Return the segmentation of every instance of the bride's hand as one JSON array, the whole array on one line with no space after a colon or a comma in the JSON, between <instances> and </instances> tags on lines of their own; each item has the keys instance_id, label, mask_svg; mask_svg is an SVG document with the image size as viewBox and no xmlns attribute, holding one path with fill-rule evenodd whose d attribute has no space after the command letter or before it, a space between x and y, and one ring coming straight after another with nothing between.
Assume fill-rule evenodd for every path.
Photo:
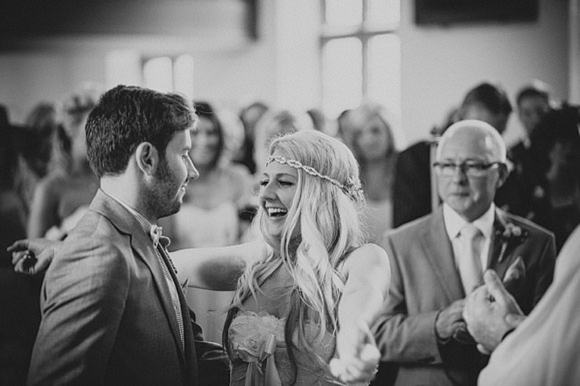
<instances>
[{"instance_id":1,"label":"bride's hand","mask_svg":"<svg viewBox=\"0 0 580 386\"><path fill-rule=\"evenodd\" d=\"M56 249L61 245L62 241L56 241L39 238L34 239L28 239L18 240L8 247L7 251L12 253L12 262L15 271L29 275L36 275L44 273L48 268L54 256Z\"/></svg>"},{"instance_id":2,"label":"bride's hand","mask_svg":"<svg viewBox=\"0 0 580 386\"><path fill-rule=\"evenodd\" d=\"M375 375L377 371L380 359L380 353L377 347L373 336L366 324L361 323L350 331L343 329L339 332L339 337L337 340L337 351L338 357L334 358L330 361L330 369L333 376L350 385L358 383L367 384Z\"/></svg>"}]
</instances>

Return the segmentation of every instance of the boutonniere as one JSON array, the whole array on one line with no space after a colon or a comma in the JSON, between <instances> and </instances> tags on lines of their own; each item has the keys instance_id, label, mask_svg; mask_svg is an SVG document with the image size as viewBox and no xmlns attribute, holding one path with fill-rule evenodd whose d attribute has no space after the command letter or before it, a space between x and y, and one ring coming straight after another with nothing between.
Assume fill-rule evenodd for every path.
<instances>
[{"instance_id":1,"label":"boutonniere","mask_svg":"<svg viewBox=\"0 0 580 386\"><path fill-rule=\"evenodd\" d=\"M497 262L502 262L503 259L508 246L508 245L516 243L519 244L525 241L528 236L528 231L512 223L506 223L503 232L499 231L498 232L502 245L500 255Z\"/></svg>"}]
</instances>

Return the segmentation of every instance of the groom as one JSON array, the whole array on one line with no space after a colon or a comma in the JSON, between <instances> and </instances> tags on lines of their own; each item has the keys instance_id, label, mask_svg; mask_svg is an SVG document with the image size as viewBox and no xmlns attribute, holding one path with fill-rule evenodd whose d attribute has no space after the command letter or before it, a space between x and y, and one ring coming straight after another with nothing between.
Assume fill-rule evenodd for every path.
<instances>
[{"instance_id":1,"label":"groom","mask_svg":"<svg viewBox=\"0 0 580 386\"><path fill-rule=\"evenodd\" d=\"M100 188L91 205L89 211L63 243L46 273L42 293L42 320L33 351L28 380L28 384L139 385L199 385L196 346L201 331L190 319L189 311L172 264L156 232L157 219L176 213L180 209L187 183L199 176L188 154L191 147L190 130L194 125L195 114L187 101L179 95L161 93L136 87L118 86L104 94L90 115L86 127L88 159L93 170L100 179Z\"/></svg>"}]
</instances>

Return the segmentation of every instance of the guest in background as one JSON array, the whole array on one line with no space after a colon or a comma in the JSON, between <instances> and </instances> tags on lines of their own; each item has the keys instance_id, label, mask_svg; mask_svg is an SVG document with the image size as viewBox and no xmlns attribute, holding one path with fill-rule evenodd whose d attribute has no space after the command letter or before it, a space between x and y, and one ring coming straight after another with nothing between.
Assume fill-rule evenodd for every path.
<instances>
[{"instance_id":1,"label":"guest in background","mask_svg":"<svg viewBox=\"0 0 580 386\"><path fill-rule=\"evenodd\" d=\"M171 248L176 249L199 247L219 247L240 243L241 225L238 216L242 199L249 195L252 177L246 167L240 164L232 164L230 159L224 158L226 149L226 136L220 118L209 103L199 102L194 104L198 116L197 129L191 132L192 144L190 156L199 173L199 178L189 183L181 210L164 222L172 241ZM186 297L191 309L195 311L198 323L203 329L206 339L216 342L221 342L221 330L233 292L219 292L190 288L186 291Z\"/></svg>"},{"instance_id":2,"label":"guest in background","mask_svg":"<svg viewBox=\"0 0 580 386\"><path fill-rule=\"evenodd\" d=\"M360 166L361 180L366 197L366 205L365 222L368 232L368 242L377 242L385 231L392 228L393 210L393 203L392 199L393 191L394 172L397 155L394 133L386 113L385 108L377 104L365 103L348 113L348 121L347 130L343 135L346 143L353 152Z\"/></svg>"},{"instance_id":3,"label":"guest in background","mask_svg":"<svg viewBox=\"0 0 580 386\"><path fill-rule=\"evenodd\" d=\"M527 180L533 184L530 189L532 205L528 217L533 221L546 227L555 233L558 251L577 225L580 224L580 134L578 128L580 124L580 106L564 104L559 108L555 109L545 115L532 134L530 150L533 162L526 175Z\"/></svg>"},{"instance_id":4,"label":"guest in background","mask_svg":"<svg viewBox=\"0 0 580 386\"><path fill-rule=\"evenodd\" d=\"M65 100L63 104L63 125L58 127L53 138L53 150L49 174L38 183L35 192L28 221L27 231L29 237L47 237L53 239L63 239L86 211L98 188L98 179L91 170L87 159L85 133L84 127L89 113L95 105L100 94L99 90L94 86L87 86Z\"/></svg>"},{"instance_id":5,"label":"guest in background","mask_svg":"<svg viewBox=\"0 0 580 386\"><path fill-rule=\"evenodd\" d=\"M442 135L449 125L458 120L467 119L475 119L484 121L491 125L501 134L505 131L512 107L506 92L501 85L489 82L482 82L468 91L458 109L451 111L445 124L439 129L433 131L433 140L420 142L411 146L400 153L396 168L393 200L394 204L394 228L431 212L434 202L439 202L438 198L434 196L436 192L432 184L431 165L437 138ZM525 197L523 184L512 177L508 177L504 184L498 189L495 203L514 214L525 215L529 207L529 202L522 202L521 197Z\"/></svg>"},{"instance_id":6,"label":"guest in background","mask_svg":"<svg viewBox=\"0 0 580 386\"><path fill-rule=\"evenodd\" d=\"M39 181L46 176L49 170L49 164L52 150L51 145L53 137L58 125L57 108L54 103L45 102L41 102L34 106L26 118L25 125L21 138L22 143L17 145L20 149L18 171L16 178L16 186L26 206L28 216L35 188Z\"/></svg>"},{"instance_id":7,"label":"guest in background","mask_svg":"<svg viewBox=\"0 0 580 386\"><path fill-rule=\"evenodd\" d=\"M244 141L240 153L234 158L234 162L244 164L253 175L256 171L256 162L253 157L254 156L255 130L257 124L264 114L270 110L270 108L266 103L259 101L255 101L243 107L240 111L239 115L244 127Z\"/></svg>"},{"instance_id":8,"label":"guest in background","mask_svg":"<svg viewBox=\"0 0 580 386\"><path fill-rule=\"evenodd\" d=\"M508 149L508 157L513 165L513 172L525 176L528 172L534 172L527 169L533 168L533 157L530 152L531 138L535 129L543 118L555 105L550 95L550 90L548 85L542 82L536 80L520 89L516 95L517 113L521 124L524 130L524 137Z\"/></svg>"},{"instance_id":9,"label":"guest in background","mask_svg":"<svg viewBox=\"0 0 580 386\"><path fill-rule=\"evenodd\" d=\"M0 181L0 365L0 385L24 385L25 383L35 337L40 323L40 306L39 302L42 277L28 277L15 273L10 262L10 255L6 249L13 242L26 236L26 203L17 188L16 183L18 176L18 162L20 154L17 138L23 136L26 128L14 126L9 122L8 111L4 106L0 106Z\"/></svg>"},{"instance_id":10,"label":"guest in background","mask_svg":"<svg viewBox=\"0 0 580 386\"><path fill-rule=\"evenodd\" d=\"M436 156L437 187L444 204L432 213L386 234L382 243L391 261L392 281L383 312L376 326L376 334L384 361L397 362L400 366L395 385L475 385L478 373L485 364L485 358L477 351L475 343L466 331L462 316L463 307L466 295L479 285L484 268L494 269L506 284L525 313L529 313L542 296L551 283L555 257L554 237L551 233L528 221L497 208L493 202L495 192L507 178L506 147L498 131L487 123L475 120L464 120L456 123L446 130L439 143Z\"/></svg>"}]
</instances>

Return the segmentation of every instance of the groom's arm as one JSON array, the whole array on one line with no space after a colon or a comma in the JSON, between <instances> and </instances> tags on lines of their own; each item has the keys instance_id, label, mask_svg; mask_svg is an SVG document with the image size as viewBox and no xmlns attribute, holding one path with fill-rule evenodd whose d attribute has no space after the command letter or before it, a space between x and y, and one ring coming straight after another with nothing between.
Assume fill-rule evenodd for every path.
<instances>
[{"instance_id":1,"label":"groom's arm","mask_svg":"<svg viewBox=\"0 0 580 386\"><path fill-rule=\"evenodd\" d=\"M120 251L105 240L92 237L69 239L57 253L46 275L43 287L42 320L33 351L27 384L103 384L106 368L118 329L128 291L129 277L127 264Z\"/></svg>"}]
</instances>

